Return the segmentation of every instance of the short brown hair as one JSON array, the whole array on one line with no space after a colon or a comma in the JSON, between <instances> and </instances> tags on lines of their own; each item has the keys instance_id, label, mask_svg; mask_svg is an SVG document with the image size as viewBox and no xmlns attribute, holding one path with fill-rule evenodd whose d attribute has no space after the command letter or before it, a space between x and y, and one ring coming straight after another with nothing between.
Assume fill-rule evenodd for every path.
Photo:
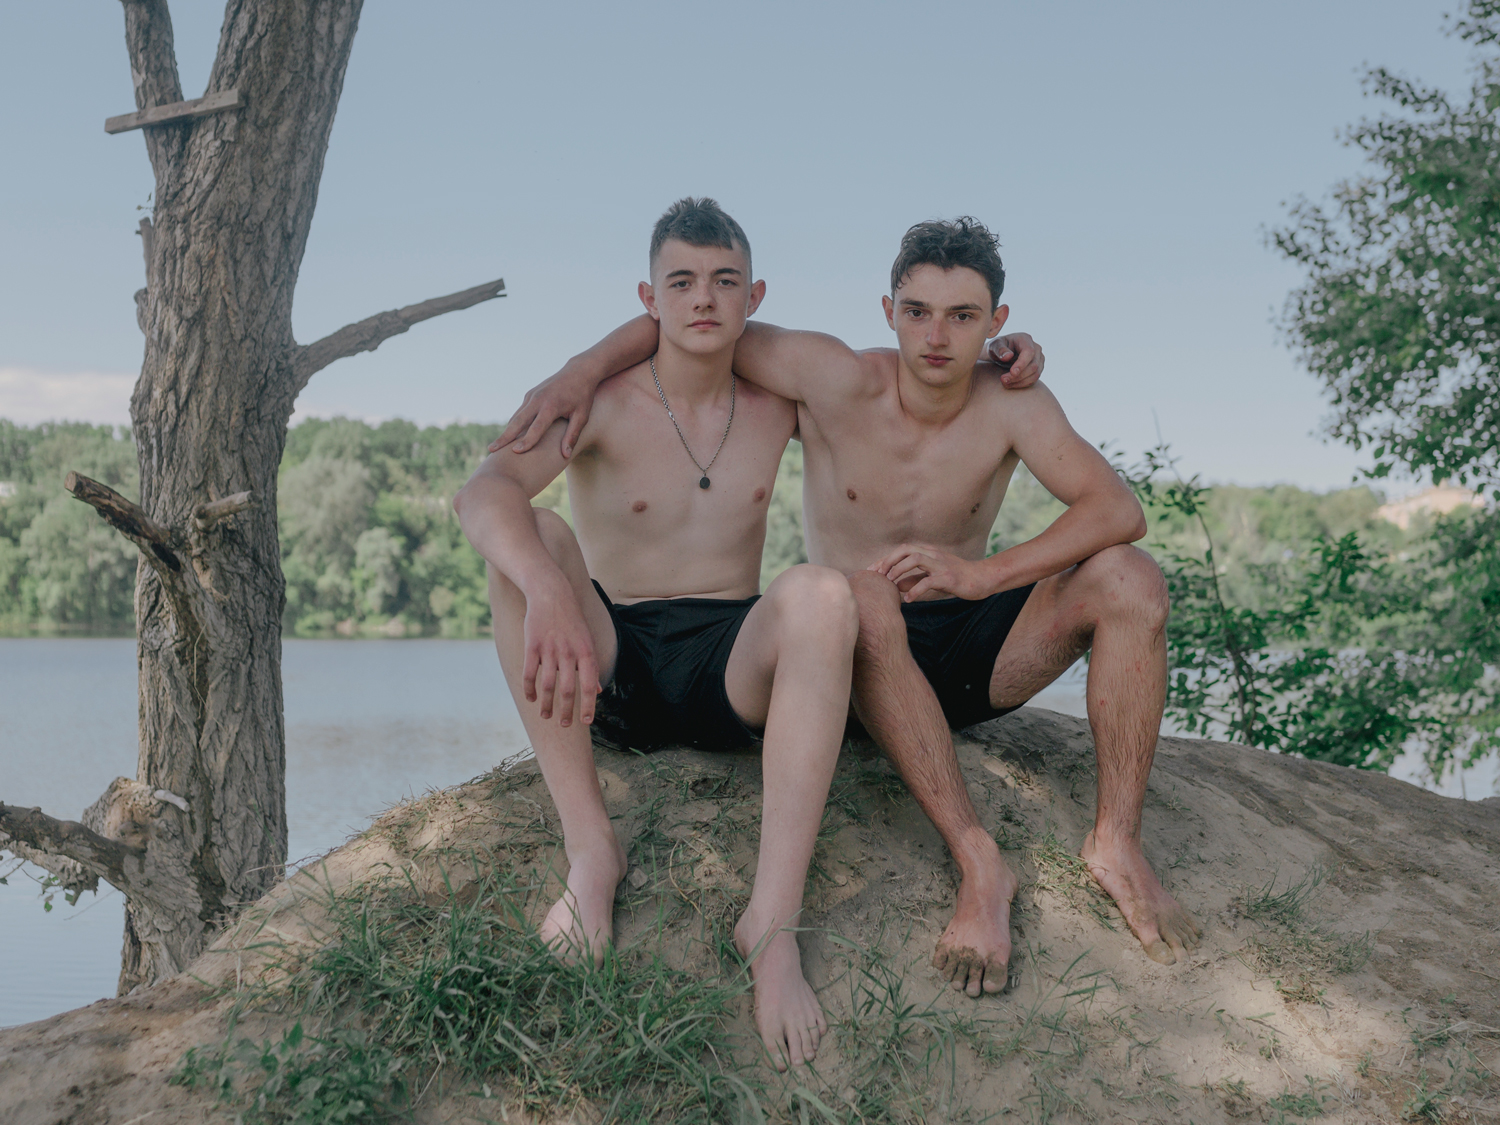
<instances>
[{"instance_id":1,"label":"short brown hair","mask_svg":"<svg viewBox=\"0 0 1500 1125\"><path fill-rule=\"evenodd\" d=\"M662 245L669 239L675 239L697 247L716 247L732 250L737 244L746 256L748 272L751 252L747 237L739 224L720 207L716 200L708 197L685 197L672 204L657 221L653 229L650 245L649 264L653 267Z\"/></svg>"},{"instance_id":2,"label":"short brown hair","mask_svg":"<svg viewBox=\"0 0 1500 1125\"><path fill-rule=\"evenodd\" d=\"M915 224L904 234L891 274L892 297L912 270L921 265L931 264L945 270L961 267L971 268L983 277L990 291L993 309L998 306L1005 282L1005 271L998 249L998 238L975 218L962 216L951 221L933 220Z\"/></svg>"}]
</instances>

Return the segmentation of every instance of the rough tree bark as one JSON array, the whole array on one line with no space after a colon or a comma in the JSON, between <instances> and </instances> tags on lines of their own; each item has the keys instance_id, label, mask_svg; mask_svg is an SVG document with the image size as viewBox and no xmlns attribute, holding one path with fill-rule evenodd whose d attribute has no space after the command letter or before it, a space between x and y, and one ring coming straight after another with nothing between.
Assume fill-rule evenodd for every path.
<instances>
[{"instance_id":1,"label":"rough tree bark","mask_svg":"<svg viewBox=\"0 0 1500 1125\"><path fill-rule=\"evenodd\" d=\"M238 91L237 108L142 129L156 180L153 222L143 225L148 283L136 301L146 352L130 408L140 464L140 505L73 473L66 486L142 549L136 592L140 708L138 780L118 779L77 825L0 804L0 846L44 865L69 889L105 880L123 890L127 904L120 993L185 968L240 905L257 899L282 873L287 851L280 634L284 597L276 519L276 475L295 398L315 371L343 356L370 349L418 321L501 295L501 281L368 318L307 346L297 345L290 328L293 296L362 0L229 0L207 95ZM166 0L123 0L127 46L138 111L183 102Z\"/></svg>"}]
</instances>

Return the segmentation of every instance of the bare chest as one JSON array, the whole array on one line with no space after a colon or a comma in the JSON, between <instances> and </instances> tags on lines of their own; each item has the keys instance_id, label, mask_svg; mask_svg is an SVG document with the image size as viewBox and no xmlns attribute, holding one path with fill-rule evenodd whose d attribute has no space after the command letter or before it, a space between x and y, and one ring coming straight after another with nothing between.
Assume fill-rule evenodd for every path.
<instances>
[{"instance_id":1,"label":"bare chest","mask_svg":"<svg viewBox=\"0 0 1500 1125\"><path fill-rule=\"evenodd\" d=\"M804 425L808 517L812 536L825 529L840 540L866 548L912 541L930 543L965 554L982 547L995 520L1016 460L1002 436L979 419L962 418L940 431L920 429L891 416L890 410L872 409L858 417L842 418L818 426L815 435Z\"/></svg>"}]
</instances>

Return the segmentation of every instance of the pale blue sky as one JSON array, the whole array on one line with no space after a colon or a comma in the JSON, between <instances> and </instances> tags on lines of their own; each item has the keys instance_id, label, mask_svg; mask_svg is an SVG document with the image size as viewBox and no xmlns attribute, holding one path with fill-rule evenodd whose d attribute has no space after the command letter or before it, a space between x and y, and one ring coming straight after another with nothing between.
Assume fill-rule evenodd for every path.
<instances>
[{"instance_id":1,"label":"pale blue sky","mask_svg":"<svg viewBox=\"0 0 1500 1125\"><path fill-rule=\"evenodd\" d=\"M1188 471L1219 480L1337 486L1351 479L1357 455L1312 436L1325 409L1317 387L1279 340L1271 320L1299 276L1262 244L1289 197L1321 194L1360 164L1336 139L1342 127L1381 107L1360 97L1361 65L1381 63L1451 88L1466 88L1467 47L1441 34L1448 5L1433 2L1057 3L654 5L459 3L368 3L357 38L298 289L294 327L304 342L371 313L504 276L510 297L435 321L317 375L299 410L425 421L503 419L525 388L638 308L650 223L677 196L713 194L746 226L768 292L761 319L834 332L858 347L891 342L878 305L900 233L916 220L972 212L1002 236L1013 326L1034 332L1048 351L1048 379L1082 434L1136 451L1155 441L1153 410ZM121 420L142 347L130 294L144 282L136 223L152 183L140 135L106 136L102 119L134 108L118 3L59 0L0 9L0 153L0 416ZM203 93L223 4L180 0L172 6L185 93Z\"/></svg>"}]
</instances>

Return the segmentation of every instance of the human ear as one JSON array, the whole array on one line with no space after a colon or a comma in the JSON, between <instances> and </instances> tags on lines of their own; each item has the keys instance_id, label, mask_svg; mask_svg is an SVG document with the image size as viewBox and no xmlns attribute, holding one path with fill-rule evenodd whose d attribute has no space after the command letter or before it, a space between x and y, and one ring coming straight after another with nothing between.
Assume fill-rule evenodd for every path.
<instances>
[{"instance_id":1,"label":"human ear","mask_svg":"<svg viewBox=\"0 0 1500 1125\"><path fill-rule=\"evenodd\" d=\"M750 288L750 297L746 317L753 315L765 297L766 287L764 280L756 280Z\"/></svg>"},{"instance_id":2,"label":"human ear","mask_svg":"<svg viewBox=\"0 0 1500 1125\"><path fill-rule=\"evenodd\" d=\"M647 282L642 281L638 286L638 296L650 316L655 320L660 321L660 313L656 306L653 287Z\"/></svg>"},{"instance_id":3,"label":"human ear","mask_svg":"<svg viewBox=\"0 0 1500 1125\"><path fill-rule=\"evenodd\" d=\"M998 336L1007 320L1010 311L1007 305L1001 304L994 311L992 315L992 321L986 334L987 339Z\"/></svg>"},{"instance_id":4,"label":"human ear","mask_svg":"<svg viewBox=\"0 0 1500 1125\"><path fill-rule=\"evenodd\" d=\"M894 302L892 297L882 295L882 302L888 325L894 330Z\"/></svg>"}]
</instances>

